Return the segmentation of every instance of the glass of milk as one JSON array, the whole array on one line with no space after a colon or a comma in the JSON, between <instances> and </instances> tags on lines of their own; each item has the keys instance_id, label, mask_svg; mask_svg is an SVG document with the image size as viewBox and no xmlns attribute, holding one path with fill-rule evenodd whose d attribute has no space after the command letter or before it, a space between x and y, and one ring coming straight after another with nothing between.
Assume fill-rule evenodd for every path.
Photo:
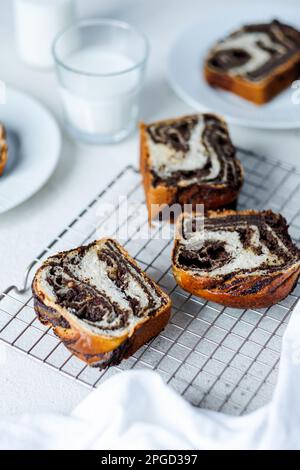
<instances>
[{"instance_id":1,"label":"glass of milk","mask_svg":"<svg viewBox=\"0 0 300 470\"><path fill-rule=\"evenodd\" d=\"M100 19L98 20L83 20L75 23L58 35L53 44L53 51L63 105L65 120L66 125L71 135L80 140L90 143L112 143L120 141L130 134L136 128L139 112L139 102L149 50L148 42L144 35L129 24L115 20Z\"/></svg>"}]
</instances>

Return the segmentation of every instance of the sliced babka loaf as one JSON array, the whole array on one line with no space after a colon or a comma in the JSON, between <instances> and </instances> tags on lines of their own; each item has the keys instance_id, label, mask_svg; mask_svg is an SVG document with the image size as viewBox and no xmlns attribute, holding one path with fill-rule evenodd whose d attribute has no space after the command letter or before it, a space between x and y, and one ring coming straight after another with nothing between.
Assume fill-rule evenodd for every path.
<instances>
[{"instance_id":1,"label":"sliced babka loaf","mask_svg":"<svg viewBox=\"0 0 300 470\"><path fill-rule=\"evenodd\" d=\"M141 124L141 170L150 219L155 217L162 209L158 206L180 204L192 204L195 211L197 204L204 204L206 210L221 208L230 205L236 201L243 180L241 163L236 159L235 149L231 141L225 121L212 114L197 114L164 121L155 122L149 125Z\"/></svg>"},{"instance_id":2,"label":"sliced babka loaf","mask_svg":"<svg viewBox=\"0 0 300 470\"><path fill-rule=\"evenodd\" d=\"M293 27L275 20L269 23L246 25L215 44L209 52L205 62L205 77L209 84L232 92L257 104L263 104L287 87L300 75L300 32Z\"/></svg>"},{"instance_id":3,"label":"sliced babka loaf","mask_svg":"<svg viewBox=\"0 0 300 470\"><path fill-rule=\"evenodd\" d=\"M5 127L0 122L0 176L1 176L4 170L7 161L8 147L7 149L6 134Z\"/></svg>"},{"instance_id":4,"label":"sliced babka loaf","mask_svg":"<svg viewBox=\"0 0 300 470\"><path fill-rule=\"evenodd\" d=\"M130 356L141 346L155 336L165 327L170 315L170 298L139 268L136 263L118 243L111 239L103 239L67 252L63 252L51 257L40 267L35 276L32 287L35 303L35 309L41 322L52 326L56 334L71 352L88 363L102 368L119 363L122 359Z\"/></svg>"},{"instance_id":5,"label":"sliced babka loaf","mask_svg":"<svg viewBox=\"0 0 300 470\"><path fill-rule=\"evenodd\" d=\"M249 210L240 212L230 211L216 212L210 211L207 217L183 214L178 223L178 232L172 256L173 272L177 282L184 289L200 297L228 306L243 308L255 308L267 307L281 300L289 294L295 285L300 273L300 251L293 243L288 233L288 227L285 219L280 215L269 210L260 212Z\"/></svg>"}]
</instances>

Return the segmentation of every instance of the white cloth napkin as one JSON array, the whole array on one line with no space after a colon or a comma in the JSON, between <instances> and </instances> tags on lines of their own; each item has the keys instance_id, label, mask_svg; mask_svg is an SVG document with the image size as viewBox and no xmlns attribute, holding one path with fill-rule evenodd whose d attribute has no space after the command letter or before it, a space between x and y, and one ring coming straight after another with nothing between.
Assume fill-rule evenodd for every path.
<instances>
[{"instance_id":1,"label":"white cloth napkin","mask_svg":"<svg viewBox=\"0 0 300 470\"><path fill-rule=\"evenodd\" d=\"M148 449L300 449L300 303L294 311L284 336L278 380L272 401L266 406L255 412L242 417L233 417L220 413L195 408L164 383L158 374L147 370L129 371L117 374L108 380L92 393L72 412L71 416L47 415L25 415L20 418L4 420L0 425L0 448L7 449Z\"/></svg>"}]
</instances>

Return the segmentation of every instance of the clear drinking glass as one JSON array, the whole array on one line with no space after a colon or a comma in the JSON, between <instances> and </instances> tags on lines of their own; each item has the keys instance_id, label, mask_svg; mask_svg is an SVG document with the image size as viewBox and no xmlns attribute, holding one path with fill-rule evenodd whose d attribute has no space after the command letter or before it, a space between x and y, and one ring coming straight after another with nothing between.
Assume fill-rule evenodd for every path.
<instances>
[{"instance_id":1,"label":"clear drinking glass","mask_svg":"<svg viewBox=\"0 0 300 470\"><path fill-rule=\"evenodd\" d=\"M53 51L64 111L65 121L67 127L72 136L89 143L112 143L120 141L132 132L136 127L139 111L139 101L149 49L148 42L144 35L139 32L129 24L115 20L100 19L98 20L83 20L75 23L58 35L54 42Z\"/></svg>"}]
</instances>

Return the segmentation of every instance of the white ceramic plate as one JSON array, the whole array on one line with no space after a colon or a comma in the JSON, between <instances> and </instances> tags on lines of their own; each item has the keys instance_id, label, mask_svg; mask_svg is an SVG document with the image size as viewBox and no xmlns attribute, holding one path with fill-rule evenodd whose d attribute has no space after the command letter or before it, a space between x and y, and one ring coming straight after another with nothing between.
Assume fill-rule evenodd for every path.
<instances>
[{"instance_id":1,"label":"white ceramic plate","mask_svg":"<svg viewBox=\"0 0 300 470\"><path fill-rule=\"evenodd\" d=\"M8 134L8 160L3 174L0 178L0 214L18 205L30 197L44 185L54 170L60 156L61 144L61 136L59 128L53 116L38 102L30 96L20 91L7 87L5 104L0 104L0 121L4 123Z\"/></svg>"},{"instance_id":2,"label":"white ceramic plate","mask_svg":"<svg viewBox=\"0 0 300 470\"><path fill-rule=\"evenodd\" d=\"M249 2L248 8L243 1L243 6L231 8L225 4L217 9L212 8L210 13L202 17L179 34L171 48L168 59L168 78L176 94L188 104L199 111L211 111L221 114L230 122L238 125L258 128L283 129L300 128L300 87L296 89L291 87L280 94L267 104L260 106L250 103L232 93L211 88L205 81L203 75L203 62L208 50L215 41L223 37L230 32L246 23L270 21L275 18L292 25L300 29L299 5L281 5L270 2L267 6L262 3Z\"/></svg>"}]
</instances>

